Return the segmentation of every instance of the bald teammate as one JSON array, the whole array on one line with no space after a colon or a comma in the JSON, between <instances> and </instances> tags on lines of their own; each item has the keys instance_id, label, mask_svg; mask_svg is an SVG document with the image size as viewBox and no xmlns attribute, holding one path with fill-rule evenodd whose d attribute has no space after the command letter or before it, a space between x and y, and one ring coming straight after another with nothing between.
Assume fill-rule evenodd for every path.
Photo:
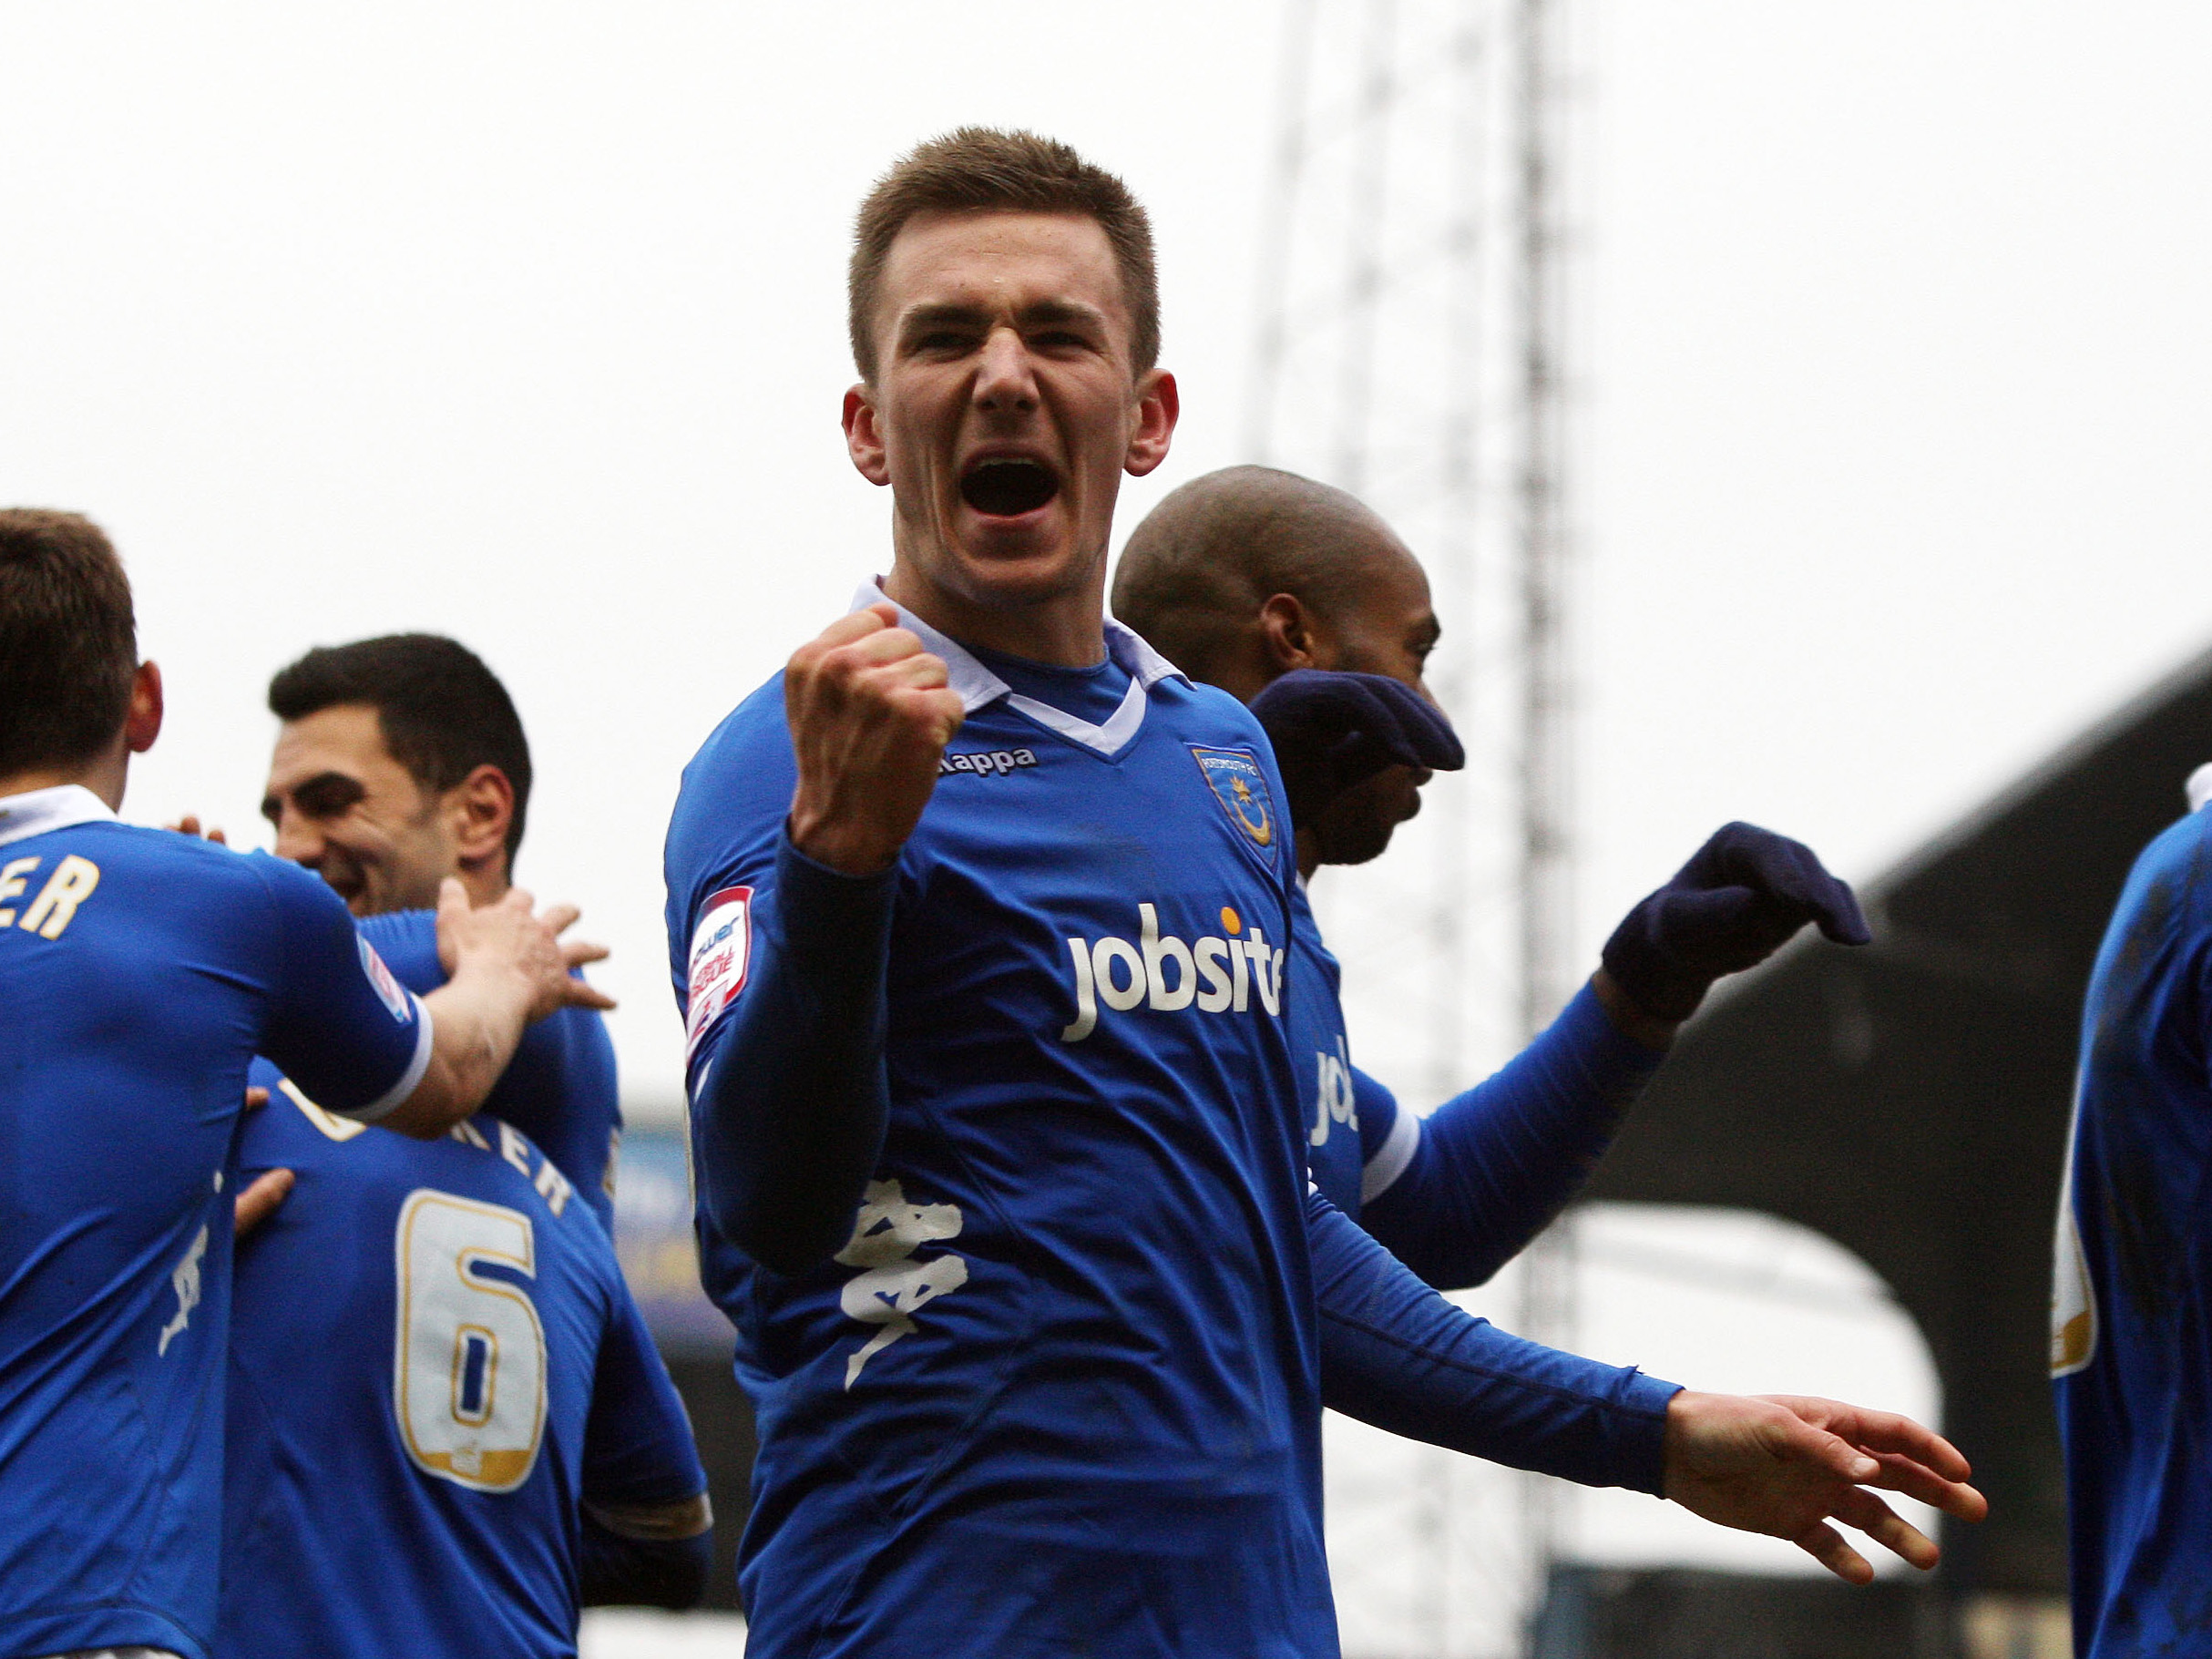
<instances>
[{"instance_id":1,"label":"bald teammate","mask_svg":"<svg viewBox=\"0 0 2212 1659\"><path fill-rule=\"evenodd\" d=\"M1315 1181L1333 1201L1432 1284L1447 1289L1483 1283L1550 1222L1580 1188L1686 1018L1715 978L1762 961L1809 920L1839 943L1863 944L1869 935L1849 892L1801 845L1744 824L1726 825L1668 885L1639 904L1605 946L1602 965L1548 1030L1497 1075L1420 1120L1349 1060L1336 962L1325 947L1305 888L1320 865L1365 863L1385 851L1398 824L1413 816L1432 768L1459 765L1459 747L1424 685L1424 666L1441 632L1420 564L1380 517L1347 492L1279 470L1240 466L1203 476L1172 493L1132 534L1115 577L1113 612L1186 673L1249 702L1274 741L1285 782L1299 865L1286 1009Z\"/></svg>"}]
</instances>

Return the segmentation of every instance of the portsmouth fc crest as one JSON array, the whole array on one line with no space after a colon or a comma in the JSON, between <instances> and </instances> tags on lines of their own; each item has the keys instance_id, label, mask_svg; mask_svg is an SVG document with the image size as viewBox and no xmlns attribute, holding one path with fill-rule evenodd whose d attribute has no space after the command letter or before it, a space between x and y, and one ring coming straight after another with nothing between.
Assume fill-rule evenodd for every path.
<instances>
[{"instance_id":1,"label":"portsmouth fc crest","mask_svg":"<svg viewBox=\"0 0 2212 1659\"><path fill-rule=\"evenodd\" d=\"M1191 750L1210 788L1234 824L1257 847L1270 847L1276 837L1273 802L1264 773L1250 752L1191 746Z\"/></svg>"}]
</instances>

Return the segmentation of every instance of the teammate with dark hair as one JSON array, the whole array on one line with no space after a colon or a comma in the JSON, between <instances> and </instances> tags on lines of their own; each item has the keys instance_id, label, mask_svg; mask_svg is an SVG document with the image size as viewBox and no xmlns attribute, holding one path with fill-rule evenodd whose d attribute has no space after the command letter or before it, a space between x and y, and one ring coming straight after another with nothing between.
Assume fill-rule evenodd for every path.
<instances>
[{"instance_id":1,"label":"teammate with dark hair","mask_svg":"<svg viewBox=\"0 0 2212 1659\"><path fill-rule=\"evenodd\" d=\"M239 1157L247 1173L282 1173L302 1189L239 1245L220 1649L241 1659L295 1654L465 1656L484 1650L548 1658L573 1653L579 1605L609 1600L688 1607L702 1592L712 1542L704 1482L683 1410L617 1266L611 1245L612 1150L620 1121L613 1052L597 1011L578 1008L532 1029L477 1117L430 1146L360 1137L263 1061L254 1070L273 1104L248 1121ZM315 650L274 677L269 704L282 720L265 802L282 855L316 869L364 913L361 927L407 985L435 987L444 978L428 911L404 907L452 876L482 905L506 892L533 774L527 742L508 694L481 660L452 640L415 633Z\"/></svg>"},{"instance_id":2,"label":"teammate with dark hair","mask_svg":"<svg viewBox=\"0 0 2212 1659\"><path fill-rule=\"evenodd\" d=\"M1744 824L1726 825L1669 885L1642 902L1614 934L1589 983L1513 1063L1423 1119L1401 1110L1389 1091L1351 1061L1336 962L1325 945L1304 886L1322 865L1363 863L1383 852L1398 824L1413 815L1431 772L1462 764L1459 743L1424 684L1425 662L1441 635L1420 564L1380 517L1347 492L1275 469L1240 466L1203 476L1173 491L1130 535L1114 578L1114 615L1156 642L1187 674L1247 701L1266 730L1284 771L1299 857L1287 1009L1315 1182L1326 1195L1430 1283L1446 1289L1483 1283L1553 1218L1585 1181L1685 1019L1715 978L1762 961L1808 921L1839 942L1860 945L1869 937L1852 895L1800 844Z\"/></svg>"},{"instance_id":3,"label":"teammate with dark hair","mask_svg":"<svg viewBox=\"0 0 2212 1659\"><path fill-rule=\"evenodd\" d=\"M855 468L893 491L891 570L717 729L688 769L667 845L671 967L686 1020L703 1276L740 1330L739 1375L757 1405L756 1503L740 1556L753 1659L896 1654L1326 1656L1337 1648L1319 1531L1318 1430L1324 1398L1374 1424L1521 1466L1672 1495L1712 1518L1800 1539L1843 1572L1869 1571L1825 1524L1835 1514L1920 1559L1933 1549L1859 1483L1892 1484L1959 1511L1979 1507L1955 1450L1905 1419L1828 1404L1701 1395L1519 1341L1453 1308L1313 1193L1281 1007L1295 868L1266 736L1235 700L1190 681L1102 609L1118 479L1164 459L1178 412L1174 380L1148 360L1157 311L1126 250L1150 235L1127 189L1060 143L970 128L918 148L863 205L863 250L880 245L844 423Z\"/></svg>"},{"instance_id":4,"label":"teammate with dark hair","mask_svg":"<svg viewBox=\"0 0 2212 1659\"><path fill-rule=\"evenodd\" d=\"M505 687L477 656L450 638L408 633L313 649L271 678L268 707L283 722L262 811L278 831L278 855L318 870L359 916L428 906L439 879L455 873L479 900L504 889L522 840L533 773L522 724Z\"/></svg>"},{"instance_id":5,"label":"teammate with dark hair","mask_svg":"<svg viewBox=\"0 0 2212 1659\"><path fill-rule=\"evenodd\" d=\"M443 880L456 876L475 905L497 902L510 887L534 775L524 729L506 688L479 658L451 638L407 633L312 650L271 679L268 706L282 720L261 809L275 830L275 855L317 871L360 917L377 918L364 929L402 982L422 991L444 981L430 907ZM579 1007L533 1028L484 1109L523 1131L555 1161L609 1230L621 1120L614 1050L598 1011Z\"/></svg>"},{"instance_id":6,"label":"teammate with dark hair","mask_svg":"<svg viewBox=\"0 0 2212 1659\"><path fill-rule=\"evenodd\" d=\"M0 1052L0 1653L8 1658L129 1647L208 1659L219 1572L223 1359L230 1315L234 1142L251 1055L274 1056L337 1112L426 1136L441 1134L479 1104L530 1019L594 995L568 976L570 965L604 954L557 940L568 917L534 917L527 893L472 910L456 887L442 894L437 927L456 965L450 984L421 998L396 984L326 886L284 862L117 822L131 755L153 744L163 718L159 671L137 661L129 587L107 538L76 514L0 511L0 999L8 1008Z\"/></svg>"}]
</instances>

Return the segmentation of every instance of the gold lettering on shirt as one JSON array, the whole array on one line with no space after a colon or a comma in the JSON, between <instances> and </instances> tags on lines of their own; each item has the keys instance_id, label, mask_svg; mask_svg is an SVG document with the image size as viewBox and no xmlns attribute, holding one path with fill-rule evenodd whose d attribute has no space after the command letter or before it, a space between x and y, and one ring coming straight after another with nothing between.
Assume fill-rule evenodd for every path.
<instances>
[{"instance_id":1,"label":"gold lettering on shirt","mask_svg":"<svg viewBox=\"0 0 2212 1659\"><path fill-rule=\"evenodd\" d=\"M0 904L21 896L26 889L28 876L42 861L40 857L33 856L12 860L0 868ZM0 927L13 926L17 912L12 907L0 908Z\"/></svg>"},{"instance_id":2,"label":"gold lettering on shirt","mask_svg":"<svg viewBox=\"0 0 2212 1659\"><path fill-rule=\"evenodd\" d=\"M98 866L81 856L71 855L64 857L34 902L15 925L21 929L36 931L44 939L56 939L69 924L81 903L92 894L101 879Z\"/></svg>"}]
</instances>

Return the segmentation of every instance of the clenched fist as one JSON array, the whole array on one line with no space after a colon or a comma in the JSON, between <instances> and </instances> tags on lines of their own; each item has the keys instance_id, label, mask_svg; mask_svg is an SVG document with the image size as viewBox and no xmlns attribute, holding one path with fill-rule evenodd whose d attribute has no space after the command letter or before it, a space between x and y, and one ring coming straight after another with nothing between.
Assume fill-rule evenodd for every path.
<instances>
[{"instance_id":1,"label":"clenched fist","mask_svg":"<svg viewBox=\"0 0 2212 1659\"><path fill-rule=\"evenodd\" d=\"M911 834L933 790L942 753L965 718L962 698L948 689L946 664L925 650L917 635L897 625L896 608L886 602L852 612L793 655L785 673L786 712L799 771L788 823L793 845L814 861L853 876L876 874L890 866Z\"/></svg>"}]
</instances>

